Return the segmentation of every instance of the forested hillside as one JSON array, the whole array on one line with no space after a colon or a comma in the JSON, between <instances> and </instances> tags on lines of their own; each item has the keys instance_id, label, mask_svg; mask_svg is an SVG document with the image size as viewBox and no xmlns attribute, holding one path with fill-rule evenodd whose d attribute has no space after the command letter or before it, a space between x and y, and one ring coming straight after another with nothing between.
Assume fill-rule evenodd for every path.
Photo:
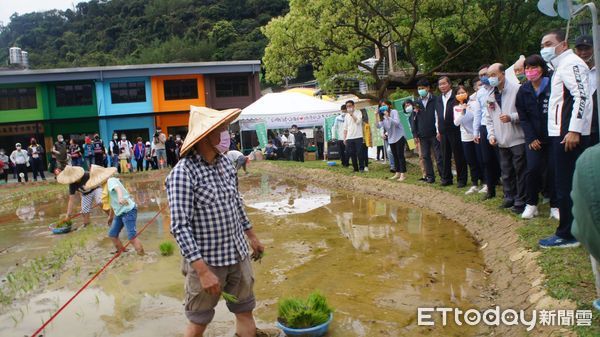
<instances>
[{"instance_id":1,"label":"forested hillside","mask_svg":"<svg viewBox=\"0 0 600 337\"><path fill-rule=\"evenodd\" d=\"M260 30L271 18L285 14L288 9L288 0L94 0L77 4L75 8L63 11L57 10L12 16L9 24L0 28L0 66L8 64L8 47L17 46L29 52L31 68L47 68L102 65L155 63L223 60L261 59L267 42Z\"/></svg>"}]
</instances>

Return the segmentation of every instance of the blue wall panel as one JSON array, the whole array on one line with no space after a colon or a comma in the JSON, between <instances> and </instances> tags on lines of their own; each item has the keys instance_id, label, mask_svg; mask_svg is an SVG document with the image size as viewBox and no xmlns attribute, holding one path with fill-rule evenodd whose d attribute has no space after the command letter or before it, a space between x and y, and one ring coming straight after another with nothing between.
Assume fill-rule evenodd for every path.
<instances>
[{"instance_id":1,"label":"blue wall panel","mask_svg":"<svg viewBox=\"0 0 600 337\"><path fill-rule=\"evenodd\" d=\"M102 81L96 81L96 88L98 103L99 116L110 116L132 114L146 113L153 112L152 95L150 77L138 77L134 78L125 78L113 79ZM129 82L139 82L144 80L146 95L146 101L134 103L123 103L113 104L111 99L110 84L112 83Z\"/></svg>"}]
</instances>

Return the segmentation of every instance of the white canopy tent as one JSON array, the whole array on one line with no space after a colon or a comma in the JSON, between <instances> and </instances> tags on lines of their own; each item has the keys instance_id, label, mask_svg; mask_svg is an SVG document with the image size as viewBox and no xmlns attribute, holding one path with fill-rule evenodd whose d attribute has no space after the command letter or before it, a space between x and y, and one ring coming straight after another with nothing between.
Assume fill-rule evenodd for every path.
<instances>
[{"instance_id":1,"label":"white canopy tent","mask_svg":"<svg viewBox=\"0 0 600 337\"><path fill-rule=\"evenodd\" d=\"M255 130L256 124L262 123L266 124L267 129L281 129L288 128L295 124L300 128L318 126L323 126L325 118L332 116L340 112L340 105L331 102L318 99L304 94L293 92L284 92L282 93L270 93L263 96L252 104L244 109L237 120L242 131L246 131Z\"/></svg>"}]
</instances>

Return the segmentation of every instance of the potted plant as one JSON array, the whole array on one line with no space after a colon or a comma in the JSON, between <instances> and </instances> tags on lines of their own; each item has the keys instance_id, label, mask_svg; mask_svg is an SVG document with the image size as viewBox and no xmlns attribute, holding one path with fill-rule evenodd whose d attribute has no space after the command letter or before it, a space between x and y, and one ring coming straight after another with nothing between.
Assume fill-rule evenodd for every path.
<instances>
[{"instance_id":1,"label":"potted plant","mask_svg":"<svg viewBox=\"0 0 600 337\"><path fill-rule=\"evenodd\" d=\"M49 226L53 234L62 234L70 232L72 228L72 221L68 219L66 220L62 220L56 223L54 223Z\"/></svg>"},{"instance_id":2,"label":"potted plant","mask_svg":"<svg viewBox=\"0 0 600 337\"><path fill-rule=\"evenodd\" d=\"M325 335L333 318L333 309L329 306L325 297L317 291L308 296L307 300L292 298L281 299L278 304L278 320L276 324L287 336L310 337L319 337Z\"/></svg>"}]
</instances>

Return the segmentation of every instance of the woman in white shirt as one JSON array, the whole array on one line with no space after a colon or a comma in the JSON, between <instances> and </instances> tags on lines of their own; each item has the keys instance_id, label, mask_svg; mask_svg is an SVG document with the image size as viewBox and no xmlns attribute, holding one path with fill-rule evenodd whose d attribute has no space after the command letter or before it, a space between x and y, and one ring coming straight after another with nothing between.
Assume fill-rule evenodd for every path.
<instances>
[{"instance_id":1,"label":"woman in white shirt","mask_svg":"<svg viewBox=\"0 0 600 337\"><path fill-rule=\"evenodd\" d=\"M469 96L467 89L461 85L457 87L454 111L454 124L460 127L461 135L461 139L466 160L470 170L472 186L465 194L471 194L479 191L479 182L483 183L484 178L480 163L482 162L481 155L478 151L478 147L475 147L473 131L473 121L475 112L479 110L479 104L476 98L476 94ZM475 87L475 92L477 92L477 87Z\"/></svg>"}]
</instances>

